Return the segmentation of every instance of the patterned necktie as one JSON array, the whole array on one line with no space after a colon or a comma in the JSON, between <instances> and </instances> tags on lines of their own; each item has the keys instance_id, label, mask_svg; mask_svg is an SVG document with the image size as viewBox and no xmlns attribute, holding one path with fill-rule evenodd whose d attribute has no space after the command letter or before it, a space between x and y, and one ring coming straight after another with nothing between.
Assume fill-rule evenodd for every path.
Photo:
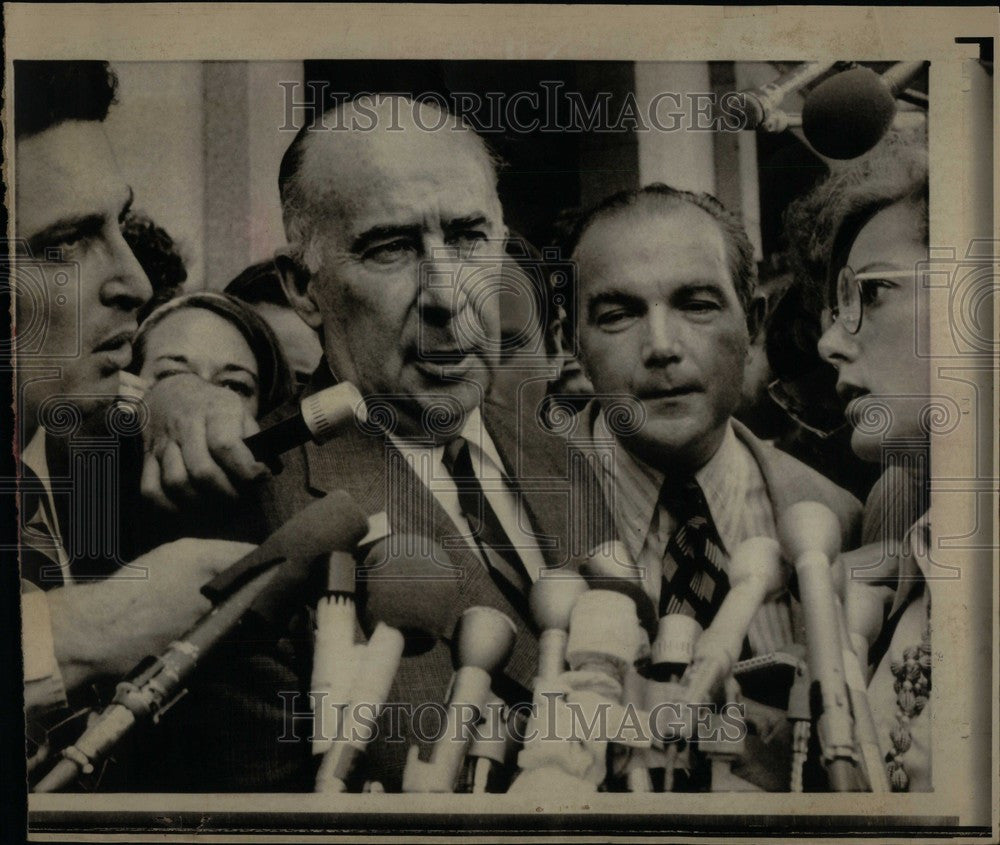
<instances>
[{"instance_id":1,"label":"patterned necktie","mask_svg":"<svg viewBox=\"0 0 1000 845\"><path fill-rule=\"evenodd\" d=\"M659 607L659 616L677 613L693 616L703 629L708 628L730 587L724 569L726 551L716 529L703 493L697 482L692 477L680 485L667 483L661 488L660 502L677 522L677 527L668 541L663 562L663 571Z\"/></svg>"},{"instance_id":2,"label":"patterned necktie","mask_svg":"<svg viewBox=\"0 0 1000 845\"><path fill-rule=\"evenodd\" d=\"M458 438L446 445L442 461L455 482L460 506L488 568L491 578L513 607L517 609L526 620L531 619L527 601L527 595L532 582L516 548L511 542L489 502L473 469L469 442L464 438Z\"/></svg>"}]
</instances>

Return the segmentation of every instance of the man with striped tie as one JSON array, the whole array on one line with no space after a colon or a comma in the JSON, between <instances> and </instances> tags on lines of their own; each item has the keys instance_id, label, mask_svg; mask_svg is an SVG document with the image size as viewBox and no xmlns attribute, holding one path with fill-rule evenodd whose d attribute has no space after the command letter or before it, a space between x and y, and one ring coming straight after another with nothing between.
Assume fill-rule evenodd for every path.
<instances>
[{"instance_id":1,"label":"man with striped tie","mask_svg":"<svg viewBox=\"0 0 1000 845\"><path fill-rule=\"evenodd\" d=\"M570 244L579 275L578 338L581 360L598 397L585 411L580 427L588 444L609 450L614 459L604 462L604 493L614 514L619 538L643 573L644 585L663 617L685 617L685 629L707 629L728 590L728 555L744 540L758 535L776 537L775 518L794 501L813 500L827 504L840 517L846 547L851 548L860 524L860 505L852 496L800 462L764 443L731 417L740 399L750 340L759 327L759 308L755 302L756 272L751 244L739 221L712 197L656 184L610 197L579 220ZM804 639L797 605L787 594L763 605L750 626L744 656L771 654ZM742 776L768 789L787 789L788 766L757 766L762 771ZM748 753L759 763L778 747ZM632 413L615 414L624 404Z\"/></svg>"}]
</instances>

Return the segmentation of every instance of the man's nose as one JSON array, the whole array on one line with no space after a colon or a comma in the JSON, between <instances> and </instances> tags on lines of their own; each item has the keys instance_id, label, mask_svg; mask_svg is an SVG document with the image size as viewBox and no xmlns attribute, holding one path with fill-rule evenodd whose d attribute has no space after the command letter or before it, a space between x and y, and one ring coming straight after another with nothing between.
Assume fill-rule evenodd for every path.
<instances>
[{"instance_id":1,"label":"man's nose","mask_svg":"<svg viewBox=\"0 0 1000 845\"><path fill-rule=\"evenodd\" d=\"M129 312L138 310L152 297L153 291L149 280L130 247L120 234L111 240L110 253L111 266L107 278L101 289L101 302L106 306Z\"/></svg>"},{"instance_id":2,"label":"man's nose","mask_svg":"<svg viewBox=\"0 0 1000 845\"><path fill-rule=\"evenodd\" d=\"M835 366L852 361L857 355L858 347L854 336L847 333L840 322L833 322L822 335L818 343L818 352L825 361Z\"/></svg>"},{"instance_id":3,"label":"man's nose","mask_svg":"<svg viewBox=\"0 0 1000 845\"><path fill-rule=\"evenodd\" d=\"M647 317L647 330L642 351L643 362L648 366L661 366L666 363L679 360L683 357L683 346L681 337L682 329L678 321L671 316L670 309L654 305L649 310Z\"/></svg>"},{"instance_id":4,"label":"man's nose","mask_svg":"<svg viewBox=\"0 0 1000 845\"><path fill-rule=\"evenodd\" d=\"M427 325L440 328L447 327L466 307L469 295L467 274L475 270L462 260L456 250L448 248L441 242L434 242L428 245L427 256L419 265L419 293L418 304L421 320Z\"/></svg>"}]
</instances>

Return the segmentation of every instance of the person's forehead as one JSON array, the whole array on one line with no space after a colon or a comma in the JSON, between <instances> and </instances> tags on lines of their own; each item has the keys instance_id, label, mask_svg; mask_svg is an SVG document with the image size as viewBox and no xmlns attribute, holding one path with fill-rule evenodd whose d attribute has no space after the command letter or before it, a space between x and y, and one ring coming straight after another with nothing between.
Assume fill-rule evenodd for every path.
<instances>
[{"instance_id":1,"label":"person's forehead","mask_svg":"<svg viewBox=\"0 0 1000 845\"><path fill-rule=\"evenodd\" d=\"M147 346L157 347L158 354L161 348L166 352L173 348L189 347L213 357L218 356L231 357L234 353L244 357L252 355L249 345L240 330L229 320L214 312L202 307L184 307L164 316L162 320L150 330L147 340Z\"/></svg>"},{"instance_id":2,"label":"person's forehead","mask_svg":"<svg viewBox=\"0 0 1000 845\"><path fill-rule=\"evenodd\" d=\"M583 287L668 285L700 281L731 282L725 237L718 223L705 211L686 203L666 209L637 206L628 207L597 218L584 233L575 253Z\"/></svg>"},{"instance_id":3,"label":"person's forehead","mask_svg":"<svg viewBox=\"0 0 1000 845\"><path fill-rule=\"evenodd\" d=\"M17 141L15 159L16 183L16 220L18 237L29 238L56 221L115 211L128 197L128 188L119 170L103 125L93 121L71 121Z\"/></svg>"},{"instance_id":4,"label":"person's forehead","mask_svg":"<svg viewBox=\"0 0 1000 845\"><path fill-rule=\"evenodd\" d=\"M302 176L308 190L313 190L330 213L346 219L351 229L406 221L413 215L435 214L463 216L474 211L489 216L500 207L493 180L483 149L466 132L447 129L428 131L408 127L397 132L320 132L312 139L303 161Z\"/></svg>"},{"instance_id":5,"label":"person's forehead","mask_svg":"<svg viewBox=\"0 0 1000 845\"><path fill-rule=\"evenodd\" d=\"M877 261L887 263L905 265L912 263L913 253L926 253L927 249L922 237L921 208L915 204L903 202L892 205L876 214L862 228L853 242L848 259L849 264L855 271L866 265Z\"/></svg>"}]
</instances>

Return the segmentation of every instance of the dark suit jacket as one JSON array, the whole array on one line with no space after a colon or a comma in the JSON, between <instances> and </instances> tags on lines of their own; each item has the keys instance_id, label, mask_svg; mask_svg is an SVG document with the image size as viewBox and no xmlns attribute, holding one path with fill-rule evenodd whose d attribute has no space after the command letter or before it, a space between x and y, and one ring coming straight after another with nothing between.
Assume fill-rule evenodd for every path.
<instances>
[{"instance_id":1,"label":"dark suit jacket","mask_svg":"<svg viewBox=\"0 0 1000 845\"><path fill-rule=\"evenodd\" d=\"M160 763L131 773L128 789L180 791L311 791L316 771L309 743L311 719L290 719L292 702L296 714L308 714L313 639L311 611L303 608L277 630L263 630L245 625L202 666L196 686L150 737L149 757ZM282 455L282 470L259 489L262 523L246 527L265 536L310 502L333 490L344 489L365 513L387 512L392 532L428 536L444 547L461 574L458 603L442 610L450 627L467 607L483 605L503 610L517 625L516 646L493 691L509 700L527 694L537 667L537 634L492 582L477 552L458 536L457 527L384 435L351 428L321 446L312 443ZM538 421L537 403L525 398L488 395L481 406L484 425L501 456L513 488L520 493L547 567L576 566L611 520L597 515L603 507L596 480L566 441L544 429ZM429 653L404 657L388 700L406 705L444 701L453 670L448 645L439 641ZM366 777L382 781L388 790L399 790L408 747L415 742L406 720L393 726L384 718L381 736L370 745ZM310 391L327 386L329 375L313 381ZM275 411L274 418L289 414L291 406Z\"/></svg>"}]
</instances>

